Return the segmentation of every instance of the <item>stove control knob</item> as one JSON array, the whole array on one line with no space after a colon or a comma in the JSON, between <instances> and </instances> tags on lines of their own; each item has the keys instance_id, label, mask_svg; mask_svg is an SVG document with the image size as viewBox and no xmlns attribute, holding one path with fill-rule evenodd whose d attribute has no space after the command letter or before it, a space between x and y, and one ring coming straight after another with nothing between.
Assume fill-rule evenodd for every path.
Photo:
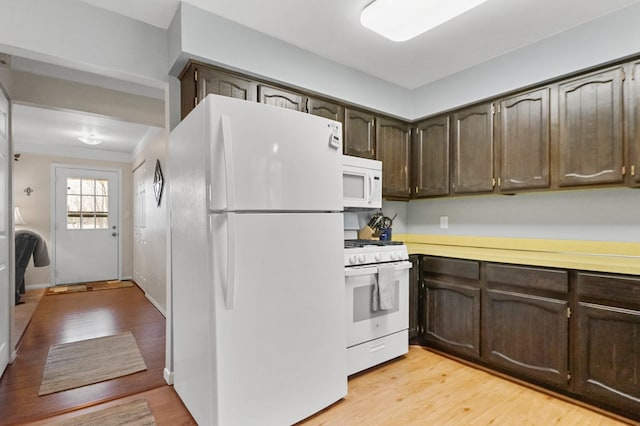
<instances>
[{"instance_id":1,"label":"stove control knob","mask_svg":"<svg viewBox=\"0 0 640 426\"><path fill-rule=\"evenodd\" d=\"M360 255L358 259L361 263L363 263L367 260L366 259L365 255Z\"/></svg>"},{"instance_id":2,"label":"stove control knob","mask_svg":"<svg viewBox=\"0 0 640 426\"><path fill-rule=\"evenodd\" d=\"M353 265L354 264L358 261L357 260L356 256L353 256L349 257L349 263Z\"/></svg>"},{"instance_id":3,"label":"stove control knob","mask_svg":"<svg viewBox=\"0 0 640 426\"><path fill-rule=\"evenodd\" d=\"M375 258L376 261L379 262L382 260L382 256L379 252L378 254L376 254L374 258Z\"/></svg>"},{"instance_id":4,"label":"stove control knob","mask_svg":"<svg viewBox=\"0 0 640 426\"><path fill-rule=\"evenodd\" d=\"M389 255L391 260L396 260L396 253L392 252L391 251Z\"/></svg>"}]
</instances>

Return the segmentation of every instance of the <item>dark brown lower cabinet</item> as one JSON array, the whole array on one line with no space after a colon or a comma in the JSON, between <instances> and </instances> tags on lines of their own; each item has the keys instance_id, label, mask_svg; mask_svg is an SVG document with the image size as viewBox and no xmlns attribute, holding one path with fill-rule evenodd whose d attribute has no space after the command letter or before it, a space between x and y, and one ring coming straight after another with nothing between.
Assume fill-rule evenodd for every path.
<instances>
[{"instance_id":1,"label":"dark brown lower cabinet","mask_svg":"<svg viewBox=\"0 0 640 426\"><path fill-rule=\"evenodd\" d=\"M577 309L577 317L575 377L575 392L594 402L621 409L624 413L635 419L640 421L640 277L584 273L578 274L578 287L579 301Z\"/></svg>"},{"instance_id":2,"label":"dark brown lower cabinet","mask_svg":"<svg viewBox=\"0 0 640 426\"><path fill-rule=\"evenodd\" d=\"M480 305L479 268L478 262L463 260L432 257L423 257L423 277L425 289L424 300L424 323L423 338L426 344L455 354L477 359L480 354Z\"/></svg>"},{"instance_id":3,"label":"dark brown lower cabinet","mask_svg":"<svg viewBox=\"0 0 640 426\"><path fill-rule=\"evenodd\" d=\"M428 256L421 258L422 296L418 296L419 334L421 344L505 373L622 415L640 422L640 276L577 271Z\"/></svg>"},{"instance_id":4,"label":"dark brown lower cabinet","mask_svg":"<svg viewBox=\"0 0 640 426\"><path fill-rule=\"evenodd\" d=\"M520 377L561 388L566 388L568 383L569 331L568 272L560 270L525 266L486 263L483 279L487 286L483 293L482 318L482 359L492 366L515 374Z\"/></svg>"},{"instance_id":5,"label":"dark brown lower cabinet","mask_svg":"<svg viewBox=\"0 0 640 426\"><path fill-rule=\"evenodd\" d=\"M483 359L490 364L520 376L563 388L567 387L568 377L568 301L524 294L488 289L485 294L483 309Z\"/></svg>"}]
</instances>

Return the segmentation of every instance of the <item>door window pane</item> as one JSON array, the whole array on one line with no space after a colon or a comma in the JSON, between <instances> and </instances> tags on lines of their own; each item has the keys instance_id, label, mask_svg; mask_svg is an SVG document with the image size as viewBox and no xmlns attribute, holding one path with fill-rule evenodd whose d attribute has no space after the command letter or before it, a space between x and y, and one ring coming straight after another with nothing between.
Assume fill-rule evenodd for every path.
<instances>
[{"instance_id":1,"label":"door window pane","mask_svg":"<svg viewBox=\"0 0 640 426\"><path fill-rule=\"evenodd\" d=\"M108 180L101 179L67 178L67 229L108 229L109 225L108 196Z\"/></svg>"}]
</instances>

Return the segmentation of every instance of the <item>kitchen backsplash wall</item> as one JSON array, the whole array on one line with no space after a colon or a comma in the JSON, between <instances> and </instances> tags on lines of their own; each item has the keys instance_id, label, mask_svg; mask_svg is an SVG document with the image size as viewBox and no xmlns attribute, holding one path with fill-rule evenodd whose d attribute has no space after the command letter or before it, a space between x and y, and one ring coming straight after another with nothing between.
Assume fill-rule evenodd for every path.
<instances>
[{"instance_id":1,"label":"kitchen backsplash wall","mask_svg":"<svg viewBox=\"0 0 640 426\"><path fill-rule=\"evenodd\" d=\"M410 201L406 207L406 233L411 234L478 236L526 238L580 240L640 242L640 226L638 226L638 212L640 212L640 190L624 188L617 189L600 189L519 194L514 196L489 195ZM441 217L448 222L448 228L441 228Z\"/></svg>"}]
</instances>

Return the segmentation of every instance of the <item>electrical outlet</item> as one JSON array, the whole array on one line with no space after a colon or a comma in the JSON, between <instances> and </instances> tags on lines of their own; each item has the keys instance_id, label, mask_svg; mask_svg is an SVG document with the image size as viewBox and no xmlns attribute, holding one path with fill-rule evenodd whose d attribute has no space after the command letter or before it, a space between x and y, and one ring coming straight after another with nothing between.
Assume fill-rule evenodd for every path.
<instances>
[{"instance_id":1,"label":"electrical outlet","mask_svg":"<svg viewBox=\"0 0 640 426\"><path fill-rule=\"evenodd\" d=\"M440 228L443 229L447 229L448 227L448 216L440 216Z\"/></svg>"}]
</instances>

